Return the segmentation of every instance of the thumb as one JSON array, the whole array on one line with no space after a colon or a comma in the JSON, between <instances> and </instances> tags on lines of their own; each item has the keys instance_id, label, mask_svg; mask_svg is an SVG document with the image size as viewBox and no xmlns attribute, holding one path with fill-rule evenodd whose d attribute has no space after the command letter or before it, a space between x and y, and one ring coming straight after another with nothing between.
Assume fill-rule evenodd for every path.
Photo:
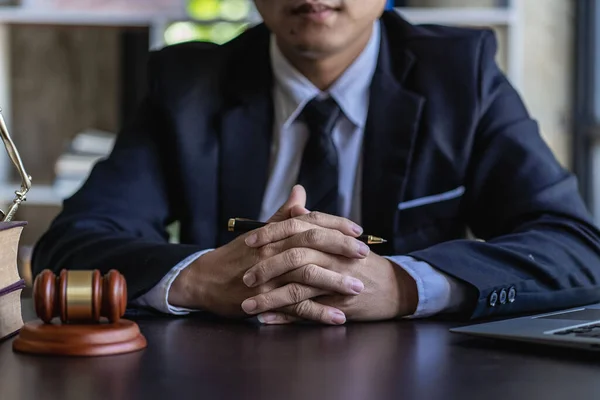
<instances>
[{"instance_id":1,"label":"thumb","mask_svg":"<svg viewBox=\"0 0 600 400\"><path fill-rule=\"evenodd\" d=\"M285 203L267 222L278 222L286 220L292 217L292 208L300 208L304 209L306 202L306 192L303 186L299 185L295 185L292 190L288 199Z\"/></svg>"}]
</instances>

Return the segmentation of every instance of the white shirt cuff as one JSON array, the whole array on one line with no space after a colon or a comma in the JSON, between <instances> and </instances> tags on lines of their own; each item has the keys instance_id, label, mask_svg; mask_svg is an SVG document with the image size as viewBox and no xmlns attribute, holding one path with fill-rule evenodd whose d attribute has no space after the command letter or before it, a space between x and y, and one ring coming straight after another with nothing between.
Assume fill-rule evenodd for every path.
<instances>
[{"instance_id":1,"label":"white shirt cuff","mask_svg":"<svg viewBox=\"0 0 600 400\"><path fill-rule=\"evenodd\" d=\"M456 279L434 268L426 262L420 261L408 256L392 256L387 258L405 270L416 282L419 300L415 313L407 318L423 318L442 313L455 312L459 310L466 298L466 287Z\"/></svg>"},{"instance_id":2,"label":"white shirt cuff","mask_svg":"<svg viewBox=\"0 0 600 400\"><path fill-rule=\"evenodd\" d=\"M188 257L179 263L168 272L158 284L145 294L133 300L131 304L138 306L149 307L166 314L179 315L186 315L197 310L195 310L172 306L168 301L168 297L171 286L181 271L182 271L207 252L212 251L212 249L208 249L193 254Z\"/></svg>"}]
</instances>

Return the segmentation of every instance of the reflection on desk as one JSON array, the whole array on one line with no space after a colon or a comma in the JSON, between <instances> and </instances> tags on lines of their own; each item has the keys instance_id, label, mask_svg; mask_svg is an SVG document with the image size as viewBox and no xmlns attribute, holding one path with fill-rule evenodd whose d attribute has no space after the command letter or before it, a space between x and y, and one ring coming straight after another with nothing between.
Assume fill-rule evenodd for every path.
<instances>
[{"instance_id":1,"label":"reflection on desk","mask_svg":"<svg viewBox=\"0 0 600 400\"><path fill-rule=\"evenodd\" d=\"M348 325L339 327L297 326L264 327L250 322L235 322L193 317L189 318L137 318L138 322L150 346L141 352L112 357L92 358L54 358L13 354L9 341L0 344L0 385L3 399L83 399L183 398L338 399L487 399L554 398L578 396L592 398L600 392L600 364L591 356L553 349L512 346L450 334L448 330L451 324L437 322L411 321Z\"/></svg>"}]
</instances>

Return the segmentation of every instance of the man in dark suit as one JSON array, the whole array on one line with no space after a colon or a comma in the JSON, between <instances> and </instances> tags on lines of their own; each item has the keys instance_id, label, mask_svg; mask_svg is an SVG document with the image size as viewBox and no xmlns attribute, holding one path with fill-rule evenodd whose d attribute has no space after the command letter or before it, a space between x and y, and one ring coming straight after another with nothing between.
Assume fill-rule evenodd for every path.
<instances>
[{"instance_id":1,"label":"man in dark suit","mask_svg":"<svg viewBox=\"0 0 600 400\"><path fill-rule=\"evenodd\" d=\"M64 210L34 249L33 269L119 269L127 279L131 303L178 315L200 310L231 317L257 315L263 323L275 324L304 319L339 325L348 320L372 320L456 313L470 319L574 306L600 300L600 236L578 194L575 179L556 162L517 94L494 62L496 44L491 31L412 25L393 12L383 12L385 0L255 0L264 22L226 45L186 44L167 48L151 56L148 94L133 121L124 128L110 157L96 166L84 187L64 204ZM268 226L236 237L226 231L229 217L271 220ZM364 232L386 238L388 243L370 249L356 238ZM167 225L180 221L180 244L168 244ZM466 238L468 228L477 240Z\"/></svg>"}]
</instances>

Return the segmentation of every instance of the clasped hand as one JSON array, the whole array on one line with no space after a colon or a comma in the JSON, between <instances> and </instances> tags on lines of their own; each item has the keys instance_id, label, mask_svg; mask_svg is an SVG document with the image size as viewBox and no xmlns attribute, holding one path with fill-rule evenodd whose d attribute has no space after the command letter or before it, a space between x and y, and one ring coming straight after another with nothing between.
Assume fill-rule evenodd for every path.
<instances>
[{"instance_id":1,"label":"clasped hand","mask_svg":"<svg viewBox=\"0 0 600 400\"><path fill-rule=\"evenodd\" d=\"M410 314L416 307L416 285L403 269L370 251L367 245L356 239L362 232L361 228L347 219L320 213L309 213L304 207L306 196L303 187L295 187L285 205L269 220L270 224L252 232L242 235L223 247L207 253L183 271L173 284L169 296L170 303L178 306L201 309L229 317L257 315L262 322L268 324L290 323L301 319L336 325L343 324L348 320L382 320Z\"/></svg>"}]
</instances>

